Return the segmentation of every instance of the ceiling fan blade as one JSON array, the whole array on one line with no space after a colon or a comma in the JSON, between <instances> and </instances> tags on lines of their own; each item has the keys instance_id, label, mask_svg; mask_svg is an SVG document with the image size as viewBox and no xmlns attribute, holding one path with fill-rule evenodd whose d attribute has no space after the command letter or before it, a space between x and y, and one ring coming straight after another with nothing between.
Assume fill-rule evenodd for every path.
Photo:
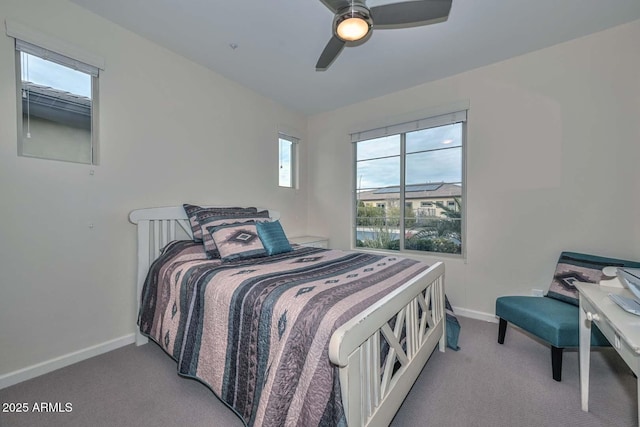
<instances>
[{"instance_id":1,"label":"ceiling fan blade","mask_svg":"<svg viewBox=\"0 0 640 427\"><path fill-rule=\"evenodd\" d=\"M448 17L453 0L414 0L377 6L370 8L371 15L375 29L396 28L402 28L425 25L440 22L446 21Z\"/></svg>"},{"instance_id":2,"label":"ceiling fan blade","mask_svg":"<svg viewBox=\"0 0 640 427\"><path fill-rule=\"evenodd\" d=\"M337 57L343 49L345 42L340 39L334 35L327 44L320 57L316 65L316 71L322 71L326 70Z\"/></svg>"},{"instance_id":3,"label":"ceiling fan blade","mask_svg":"<svg viewBox=\"0 0 640 427\"><path fill-rule=\"evenodd\" d=\"M339 10L349 6L350 5L350 1L346 0L319 0L335 14Z\"/></svg>"}]
</instances>

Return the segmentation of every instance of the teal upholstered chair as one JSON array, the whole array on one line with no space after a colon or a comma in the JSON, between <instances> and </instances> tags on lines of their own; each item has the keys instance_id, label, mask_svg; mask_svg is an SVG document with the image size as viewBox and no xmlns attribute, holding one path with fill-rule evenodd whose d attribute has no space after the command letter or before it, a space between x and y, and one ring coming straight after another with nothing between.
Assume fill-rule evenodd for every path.
<instances>
[{"instance_id":1,"label":"teal upholstered chair","mask_svg":"<svg viewBox=\"0 0 640 427\"><path fill-rule=\"evenodd\" d=\"M508 323L515 325L551 345L552 373L554 380L561 381L563 348L579 347L579 320L578 293L573 283L578 282L598 283L603 279L609 278L602 273L603 268L609 266L619 266L640 268L640 263L571 252L561 252L552 283L546 296L542 297L524 296L504 296L496 299L496 314L499 318L498 343L503 344ZM591 346L609 346L608 341L597 328L592 327Z\"/></svg>"}]
</instances>

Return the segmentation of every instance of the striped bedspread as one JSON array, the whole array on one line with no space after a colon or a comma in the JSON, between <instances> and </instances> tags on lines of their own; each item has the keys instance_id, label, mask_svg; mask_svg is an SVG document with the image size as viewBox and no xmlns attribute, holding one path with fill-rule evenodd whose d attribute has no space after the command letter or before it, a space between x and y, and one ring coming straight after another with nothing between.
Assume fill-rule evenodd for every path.
<instances>
[{"instance_id":1,"label":"striped bedspread","mask_svg":"<svg viewBox=\"0 0 640 427\"><path fill-rule=\"evenodd\" d=\"M248 426L330 426L345 425L337 368L331 365L328 356L329 341L333 332L352 317L427 268L427 264L395 256L350 252L295 246L293 252L267 257L227 262L206 259L201 245L187 240L170 243L160 258L152 265L143 290L139 321L141 332L156 342L177 361L180 374L198 379L208 385L214 393L235 410Z\"/></svg>"}]
</instances>

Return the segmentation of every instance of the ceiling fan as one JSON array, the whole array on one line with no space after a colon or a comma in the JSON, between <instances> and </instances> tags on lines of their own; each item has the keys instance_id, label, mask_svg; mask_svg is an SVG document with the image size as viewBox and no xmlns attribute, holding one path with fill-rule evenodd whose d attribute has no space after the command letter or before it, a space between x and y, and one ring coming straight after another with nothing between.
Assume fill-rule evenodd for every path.
<instances>
[{"instance_id":1,"label":"ceiling fan","mask_svg":"<svg viewBox=\"0 0 640 427\"><path fill-rule=\"evenodd\" d=\"M333 22L333 34L322 53L316 65L316 71L323 71L327 69L340 53L345 45L350 46L358 46L370 38L373 29L408 28L442 22L447 20L451 6L453 0L414 0L376 6L370 8L366 6L365 0L321 0L335 15Z\"/></svg>"}]
</instances>

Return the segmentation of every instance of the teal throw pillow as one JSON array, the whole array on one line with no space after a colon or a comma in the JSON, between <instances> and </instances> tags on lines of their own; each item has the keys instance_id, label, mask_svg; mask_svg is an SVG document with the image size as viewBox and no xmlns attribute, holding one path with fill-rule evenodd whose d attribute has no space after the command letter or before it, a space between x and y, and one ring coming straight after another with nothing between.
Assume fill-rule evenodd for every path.
<instances>
[{"instance_id":1,"label":"teal throw pillow","mask_svg":"<svg viewBox=\"0 0 640 427\"><path fill-rule=\"evenodd\" d=\"M257 233L266 251L269 256L292 251L293 249L290 244L279 221L278 220L270 222L264 222L256 223Z\"/></svg>"}]
</instances>

